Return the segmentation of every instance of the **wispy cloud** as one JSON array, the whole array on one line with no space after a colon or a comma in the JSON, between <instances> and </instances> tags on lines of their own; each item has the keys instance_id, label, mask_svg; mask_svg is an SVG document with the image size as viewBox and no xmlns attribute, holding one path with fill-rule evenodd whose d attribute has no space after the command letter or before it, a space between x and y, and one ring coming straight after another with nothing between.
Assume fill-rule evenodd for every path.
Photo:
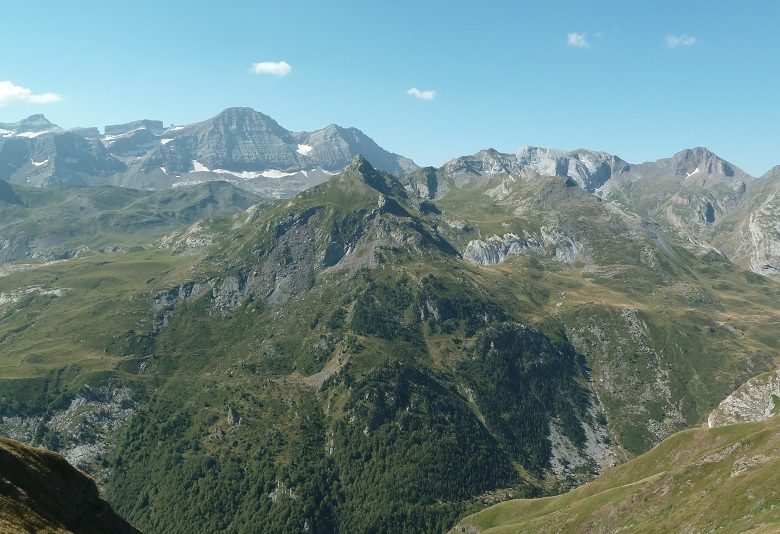
<instances>
[{"instance_id":1,"label":"wispy cloud","mask_svg":"<svg viewBox=\"0 0 780 534\"><path fill-rule=\"evenodd\" d=\"M49 92L36 94L30 89L16 85L10 81L0 81L0 106L28 103L35 104L46 104L61 101L62 97L55 93Z\"/></svg>"},{"instance_id":2,"label":"wispy cloud","mask_svg":"<svg viewBox=\"0 0 780 534\"><path fill-rule=\"evenodd\" d=\"M437 97L436 91L430 90L420 90L415 87L413 87L407 90L407 94L416 98L423 100L433 100Z\"/></svg>"},{"instance_id":3,"label":"wispy cloud","mask_svg":"<svg viewBox=\"0 0 780 534\"><path fill-rule=\"evenodd\" d=\"M591 46L587 39L587 33L580 33L572 32L567 34L567 45L571 47L580 48L588 48Z\"/></svg>"},{"instance_id":4,"label":"wispy cloud","mask_svg":"<svg viewBox=\"0 0 780 534\"><path fill-rule=\"evenodd\" d=\"M253 64L250 70L256 74L267 74L279 77L284 77L291 73L292 67L290 64L284 61L280 61L276 62L258 62Z\"/></svg>"},{"instance_id":5,"label":"wispy cloud","mask_svg":"<svg viewBox=\"0 0 780 534\"><path fill-rule=\"evenodd\" d=\"M668 48L673 48L690 46L696 43L696 39L694 36L684 35L670 35L665 36L664 40Z\"/></svg>"}]
</instances>

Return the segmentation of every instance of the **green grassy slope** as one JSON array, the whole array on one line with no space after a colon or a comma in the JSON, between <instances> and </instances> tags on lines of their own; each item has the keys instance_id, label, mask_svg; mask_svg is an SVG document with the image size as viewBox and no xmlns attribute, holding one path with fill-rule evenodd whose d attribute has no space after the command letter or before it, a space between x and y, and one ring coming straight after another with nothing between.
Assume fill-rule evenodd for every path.
<instances>
[{"instance_id":1,"label":"green grassy slope","mask_svg":"<svg viewBox=\"0 0 780 534\"><path fill-rule=\"evenodd\" d=\"M206 217L217 215L230 215L264 200L225 182L213 182L179 189L157 192L111 187L62 187L43 189L4 185L0 189L0 261L5 262L33 257L45 259L68 257L83 249L128 248L136 246L147 246L160 237L190 225Z\"/></svg>"},{"instance_id":2,"label":"green grassy slope","mask_svg":"<svg viewBox=\"0 0 780 534\"><path fill-rule=\"evenodd\" d=\"M72 533L131 533L137 531L114 512L108 504L101 500L94 482L83 473L72 467L60 456L43 449L32 448L11 440L0 438L0 532Z\"/></svg>"},{"instance_id":3,"label":"green grassy slope","mask_svg":"<svg viewBox=\"0 0 780 534\"><path fill-rule=\"evenodd\" d=\"M77 366L80 373L116 368L120 362L127 364L129 355L136 352L136 346L140 341L133 332L148 330L150 321L149 291L165 289L176 280L188 275L195 258L182 255L172 256L168 251L150 250L118 255L93 255L54 264L27 264L28 269L16 271L0 278L0 344L3 350L0 365L0 383L11 379L41 377L68 366Z\"/></svg>"},{"instance_id":4,"label":"green grassy slope","mask_svg":"<svg viewBox=\"0 0 780 534\"><path fill-rule=\"evenodd\" d=\"M452 531L457 532L507 533L534 532L706 532L775 532L780 529L780 493L776 477L780 464L780 419L775 417L760 423L741 424L712 429L698 428L683 431L668 438L655 448L627 463L607 471L594 481L563 495L538 499L507 501L462 519Z\"/></svg>"}]
</instances>

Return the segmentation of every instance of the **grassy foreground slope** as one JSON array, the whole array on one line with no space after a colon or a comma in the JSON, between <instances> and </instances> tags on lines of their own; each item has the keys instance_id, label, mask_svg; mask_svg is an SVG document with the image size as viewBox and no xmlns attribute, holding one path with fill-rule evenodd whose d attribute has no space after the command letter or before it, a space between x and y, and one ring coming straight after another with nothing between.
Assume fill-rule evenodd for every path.
<instances>
[{"instance_id":1,"label":"grassy foreground slope","mask_svg":"<svg viewBox=\"0 0 780 534\"><path fill-rule=\"evenodd\" d=\"M115 513L108 504L100 499L94 482L82 472L72 467L60 456L49 451L29 447L14 441L0 438L0 532L66 533L70 532L89 533L110 532L114 534L132 533L137 531Z\"/></svg>"},{"instance_id":2,"label":"grassy foreground slope","mask_svg":"<svg viewBox=\"0 0 780 534\"><path fill-rule=\"evenodd\" d=\"M594 481L563 495L538 499L519 499L498 504L461 520L452 532L508 533L512 532L705 532L717 529L721 532L777 532L780 528L780 488L777 484L777 474L780 467L780 418L775 417L759 423L746 423L711 429L699 428L682 431L668 438L655 448L627 463L607 471Z\"/></svg>"}]
</instances>

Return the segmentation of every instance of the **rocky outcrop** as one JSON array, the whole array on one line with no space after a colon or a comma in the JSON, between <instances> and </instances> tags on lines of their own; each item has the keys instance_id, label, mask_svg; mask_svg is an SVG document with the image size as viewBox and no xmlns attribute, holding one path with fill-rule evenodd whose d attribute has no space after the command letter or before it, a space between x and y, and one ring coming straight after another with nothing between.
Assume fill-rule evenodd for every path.
<instances>
[{"instance_id":1,"label":"rocky outcrop","mask_svg":"<svg viewBox=\"0 0 780 534\"><path fill-rule=\"evenodd\" d=\"M193 253L199 250L210 246L214 244L214 237L203 221L199 221L182 232L177 232L163 237L158 243L161 248L171 249L174 254L184 254Z\"/></svg>"},{"instance_id":2,"label":"rocky outcrop","mask_svg":"<svg viewBox=\"0 0 780 534\"><path fill-rule=\"evenodd\" d=\"M227 412L227 421L228 425L233 426L237 426L241 424L242 419L237 410L231 406L229 406Z\"/></svg>"},{"instance_id":3,"label":"rocky outcrop","mask_svg":"<svg viewBox=\"0 0 780 534\"><path fill-rule=\"evenodd\" d=\"M215 280L211 279L206 279L198 281L191 281L171 288L166 291L160 292L152 296L151 301L152 308L156 312L152 327L152 335L157 334L163 327L167 326L172 315L178 307L187 302L195 300L213 288L215 284Z\"/></svg>"},{"instance_id":4,"label":"rocky outcrop","mask_svg":"<svg viewBox=\"0 0 780 534\"><path fill-rule=\"evenodd\" d=\"M545 252L543 244L537 239L529 235L522 237L510 233L500 236L491 236L483 240L481 239L469 241L463 253L463 258L468 261L475 264L484 266L493 265L503 262L509 256L514 255L518 256L523 254L529 250L538 254L542 254Z\"/></svg>"},{"instance_id":5,"label":"rocky outcrop","mask_svg":"<svg viewBox=\"0 0 780 534\"><path fill-rule=\"evenodd\" d=\"M0 434L22 441L42 443L59 453L72 465L88 472L98 480L103 480L107 474L103 461L116 440L117 432L126 424L137 408L132 392L128 387L107 384L95 387L85 386L81 392L71 400L67 407L42 415L28 415L22 416L6 415L0 418Z\"/></svg>"},{"instance_id":6,"label":"rocky outcrop","mask_svg":"<svg viewBox=\"0 0 780 534\"><path fill-rule=\"evenodd\" d=\"M760 375L749 380L720 403L718 407L712 411L707 420L707 426L711 428L721 426L743 422L755 422L762 421L780 412L780 369Z\"/></svg>"},{"instance_id":7,"label":"rocky outcrop","mask_svg":"<svg viewBox=\"0 0 780 534\"><path fill-rule=\"evenodd\" d=\"M507 257L521 255L527 252L539 254L546 254L556 261L569 264L579 260L583 245L567 235L558 228L542 226L538 237L525 233L522 237L508 232L502 236L491 236L485 239L480 239L469 241L463 253L463 258L472 263L484 266L493 265L503 262Z\"/></svg>"},{"instance_id":8,"label":"rocky outcrop","mask_svg":"<svg viewBox=\"0 0 780 534\"><path fill-rule=\"evenodd\" d=\"M592 405L589 415L589 420L581 422L585 437L585 442L581 447L577 447L561 430L560 422L554 420L550 422L548 439L551 445L550 467L553 472L557 477L562 479L574 476L576 471L586 470L591 474L598 474L606 469L617 465L619 456L618 447L612 443L606 424L599 423L599 419L596 415L596 409Z\"/></svg>"},{"instance_id":9,"label":"rocky outcrop","mask_svg":"<svg viewBox=\"0 0 780 534\"><path fill-rule=\"evenodd\" d=\"M529 168L543 176L552 176L569 177L580 187L590 192L594 192L610 179L613 175L628 172L630 167L627 163L615 156L602 152L597 152L585 150L567 151L526 146L522 148L515 154L518 164L525 168Z\"/></svg>"},{"instance_id":10,"label":"rocky outcrop","mask_svg":"<svg viewBox=\"0 0 780 534\"><path fill-rule=\"evenodd\" d=\"M626 173L630 170L630 166L618 157L601 152L583 150L567 151L526 146L514 154L504 154L492 149L480 151L476 154L455 159L448 162L441 168L443 174L452 177L453 185L458 186L474 180L479 177L500 174L514 175L533 173L542 176L568 177L580 187L593 193L615 175Z\"/></svg>"},{"instance_id":11,"label":"rocky outcrop","mask_svg":"<svg viewBox=\"0 0 780 534\"><path fill-rule=\"evenodd\" d=\"M751 213L748 227L751 248L750 267L755 272L766 275L773 275L780 274L780 195L772 193L760 206L757 210Z\"/></svg>"}]
</instances>

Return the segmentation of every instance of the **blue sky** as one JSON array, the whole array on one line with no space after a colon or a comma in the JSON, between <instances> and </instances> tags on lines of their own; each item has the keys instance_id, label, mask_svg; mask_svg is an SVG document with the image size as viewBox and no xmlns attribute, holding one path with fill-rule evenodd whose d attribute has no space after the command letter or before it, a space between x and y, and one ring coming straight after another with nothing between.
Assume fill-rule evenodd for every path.
<instances>
[{"instance_id":1,"label":"blue sky","mask_svg":"<svg viewBox=\"0 0 780 534\"><path fill-rule=\"evenodd\" d=\"M682 148L704 145L752 174L761 174L780 161L780 47L776 36L780 2L655 1L565 2L366 1L223 2L79 1L7 1L0 7L3 51L0 57L0 83L0 123L40 112L64 127L101 125L148 117L178 124L200 121L230 106L250 106L269 115L291 130L313 130L331 123L360 128L386 148L411 157L421 165L438 165L451 158L489 147L511 152L524 145L605 150L634 163L669 156ZM251 67L257 62L283 62L291 67L290 73L279 72L254 74Z\"/></svg>"}]
</instances>

